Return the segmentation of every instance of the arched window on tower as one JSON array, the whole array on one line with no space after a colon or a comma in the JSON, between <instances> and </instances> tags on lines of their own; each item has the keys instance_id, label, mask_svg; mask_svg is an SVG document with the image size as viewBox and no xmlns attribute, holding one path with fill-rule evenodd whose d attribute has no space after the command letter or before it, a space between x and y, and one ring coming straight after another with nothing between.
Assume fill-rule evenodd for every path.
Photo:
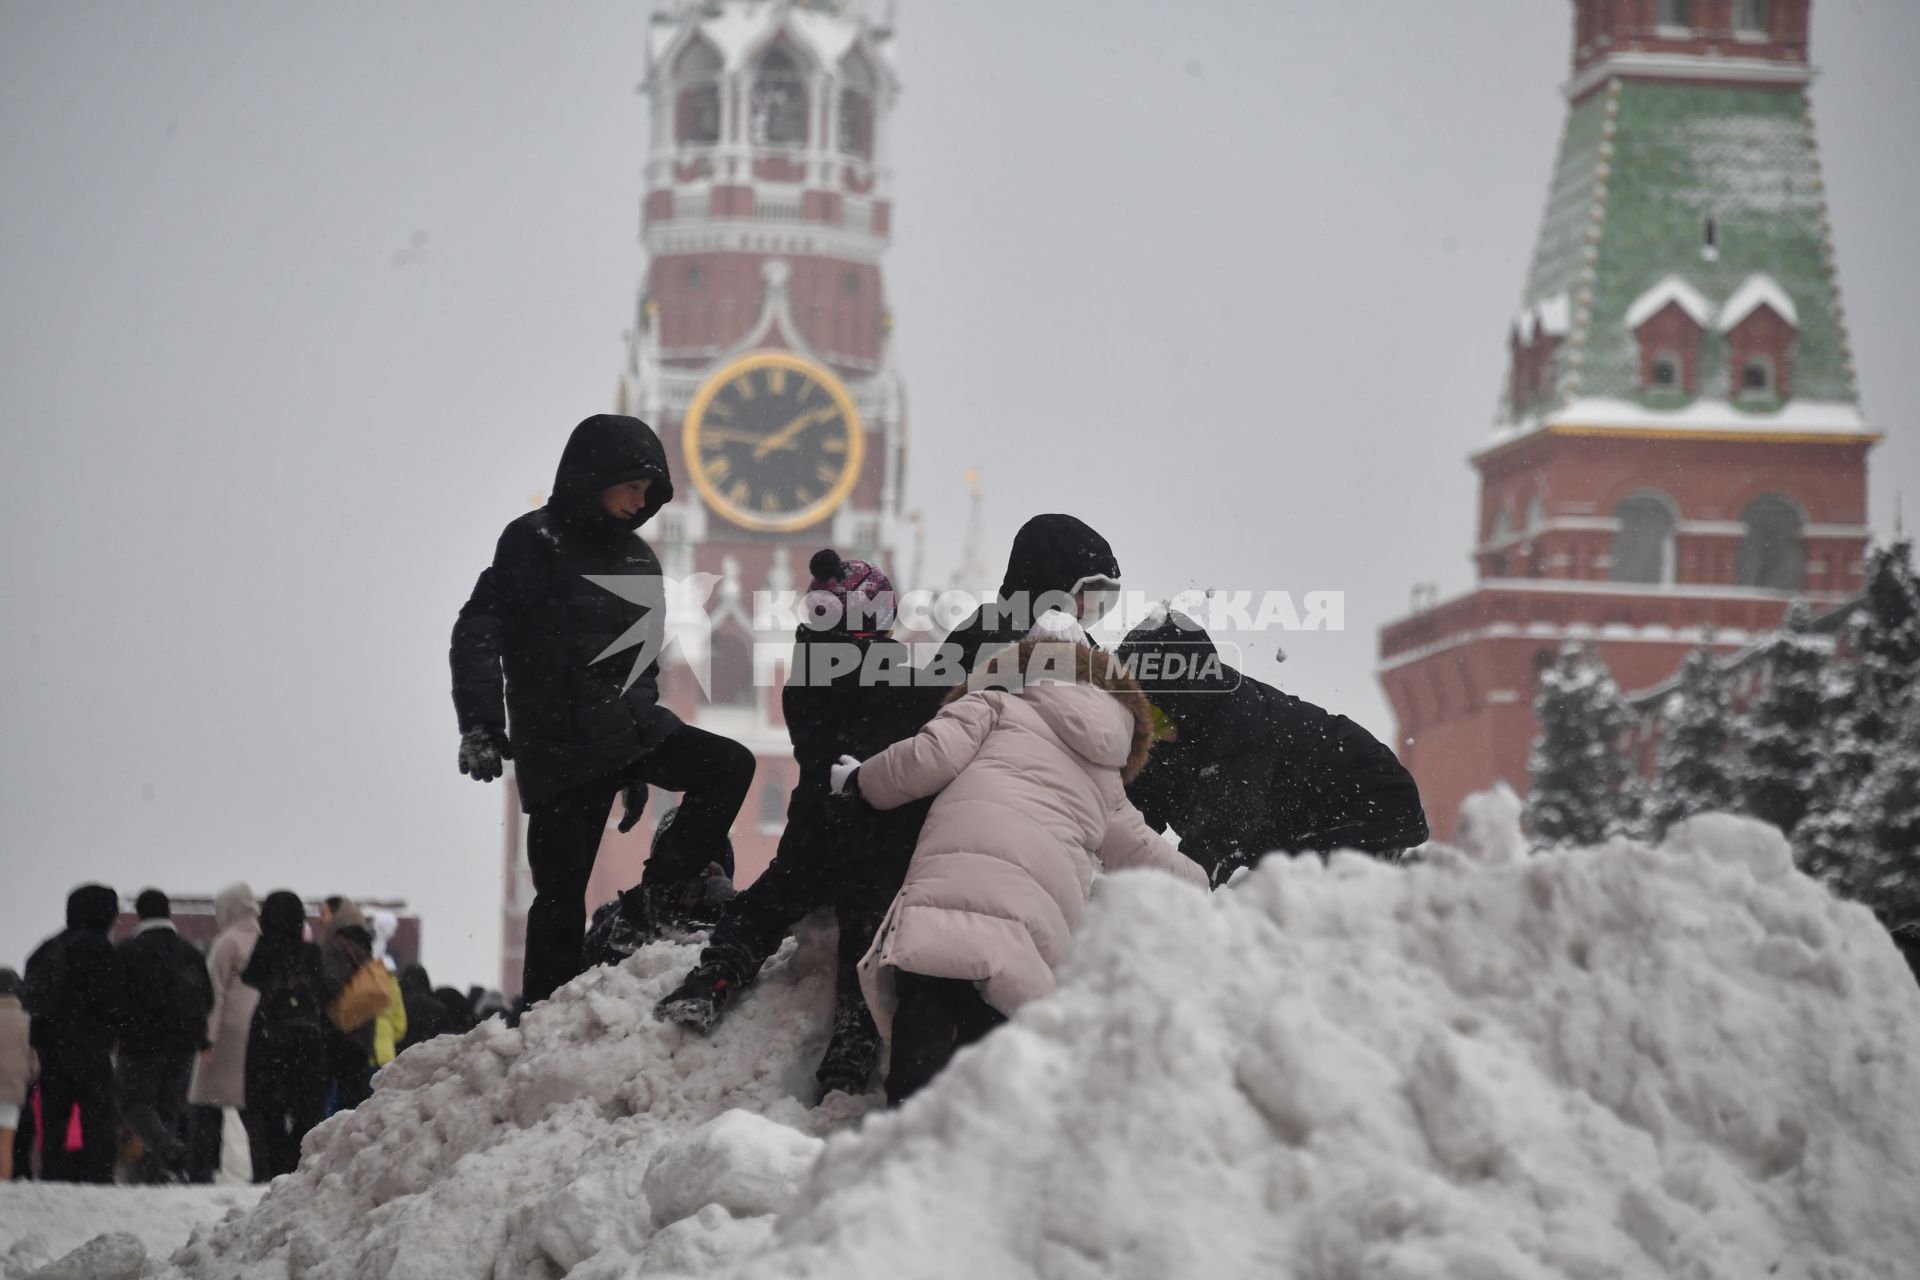
<instances>
[{"instance_id":1,"label":"arched window on tower","mask_svg":"<svg viewBox=\"0 0 1920 1280\"><path fill-rule=\"evenodd\" d=\"M1766 495L1752 501L1742 513L1744 533L1736 555L1736 584L1780 591L1798 591L1805 587L1804 519L1798 507L1779 495Z\"/></svg>"},{"instance_id":2,"label":"arched window on tower","mask_svg":"<svg viewBox=\"0 0 1920 1280\"><path fill-rule=\"evenodd\" d=\"M1652 494L1636 494L1625 499L1616 507L1615 516L1618 523L1611 549L1610 577L1613 581L1635 583L1670 583L1674 581L1676 520L1671 506L1662 497Z\"/></svg>"},{"instance_id":3,"label":"arched window on tower","mask_svg":"<svg viewBox=\"0 0 1920 1280\"><path fill-rule=\"evenodd\" d=\"M752 708L756 702L753 678L753 656L752 645L746 636L734 629L715 631L710 640L710 699L715 707Z\"/></svg>"},{"instance_id":4,"label":"arched window on tower","mask_svg":"<svg viewBox=\"0 0 1920 1280\"><path fill-rule=\"evenodd\" d=\"M838 148L840 153L865 159L872 158L874 143L874 78L871 66L857 50L847 58L842 67L842 86L839 103Z\"/></svg>"},{"instance_id":5,"label":"arched window on tower","mask_svg":"<svg viewBox=\"0 0 1920 1280\"><path fill-rule=\"evenodd\" d=\"M675 140L681 145L712 145L720 142L721 124L720 56L706 41L697 41L681 56L674 72L679 91L675 101Z\"/></svg>"},{"instance_id":6,"label":"arched window on tower","mask_svg":"<svg viewBox=\"0 0 1920 1280\"><path fill-rule=\"evenodd\" d=\"M757 145L802 146L808 141L808 96L805 78L799 60L784 46L776 45L761 58L753 83L751 115L751 141Z\"/></svg>"}]
</instances>

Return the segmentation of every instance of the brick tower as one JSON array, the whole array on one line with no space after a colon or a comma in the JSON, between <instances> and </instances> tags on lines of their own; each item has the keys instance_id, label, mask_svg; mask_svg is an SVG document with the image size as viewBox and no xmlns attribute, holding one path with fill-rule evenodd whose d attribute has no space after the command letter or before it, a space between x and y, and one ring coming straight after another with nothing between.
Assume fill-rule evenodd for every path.
<instances>
[{"instance_id":1,"label":"brick tower","mask_svg":"<svg viewBox=\"0 0 1920 1280\"><path fill-rule=\"evenodd\" d=\"M1493 432L1470 457L1480 477L1472 588L1383 627L1380 676L1397 719L1403 756L1420 783L1437 836L1448 836L1462 797L1501 778L1525 793L1536 664L1568 638L1591 640L1627 691L1664 679L1706 634L1725 649L1775 625L1793 596L1832 602L1858 591L1867 529L1866 453L1878 438L1858 406L1808 94L1808 0L1577 0L1566 126L1522 305L1507 335L1510 364Z\"/></svg>"},{"instance_id":2,"label":"brick tower","mask_svg":"<svg viewBox=\"0 0 1920 1280\"><path fill-rule=\"evenodd\" d=\"M712 574L671 608L681 641L662 658L663 699L689 723L743 741L758 756L757 778L732 832L738 884L752 880L773 856L795 774L778 695L792 632L755 617L755 592L805 591L808 557L823 546L880 563L896 576L906 433L904 393L890 354L890 323L881 274L891 215L888 125L898 86L891 65L890 0L661 0L650 23L646 92L650 122L641 223L648 258L615 407L650 422L668 447L677 496L644 530L671 581ZM589 894L590 906L638 880L653 821L672 798L656 795L644 825L626 837L609 828ZM528 900L515 801L507 849L506 975L518 983L517 944Z\"/></svg>"}]
</instances>

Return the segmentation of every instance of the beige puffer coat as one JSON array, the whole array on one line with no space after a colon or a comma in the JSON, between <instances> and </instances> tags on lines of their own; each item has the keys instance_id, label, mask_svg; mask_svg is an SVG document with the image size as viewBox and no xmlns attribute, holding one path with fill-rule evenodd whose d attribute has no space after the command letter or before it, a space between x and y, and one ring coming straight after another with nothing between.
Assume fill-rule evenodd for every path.
<instances>
[{"instance_id":1,"label":"beige puffer coat","mask_svg":"<svg viewBox=\"0 0 1920 1280\"><path fill-rule=\"evenodd\" d=\"M208 1035L212 1048L196 1060L188 1099L193 1105L245 1107L245 1059L252 1019L260 997L259 991L239 980L259 938L259 907L251 888L240 882L220 892L215 898L215 918L220 930L208 952L207 966L214 993L214 1005L208 1017Z\"/></svg>"},{"instance_id":2,"label":"beige puffer coat","mask_svg":"<svg viewBox=\"0 0 1920 1280\"><path fill-rule=\"evenodd\" d=\"M30 1046L30 1019L17 996L0 994L0 1104L24 1105L29 1087L37 1072L35 1055Z\"/></svg>"},{"instance_id":3,"label":"beige puffer coat","mask_svg":"<svg viewBox=\"0 0 1920 1280\"><path fill-rule=\"evenodd\" d=\"M1019 691L990 688L1006 659L987 663L921 731L861 764L856 778L861 797L886 810L936 793L905 880L860 967L863 991L882 1034L890 1036L895 1006L893 970L979 982L986 1001L1005 1013L1049 992L1091 888L1095 856L1109 869L1157 866L1205 890L1205 873L1149 829L1125 796L1124 783L1143 766L1151 737L1150 712L1137 687L1105 654L1065 642L1028 640L1019 645Z\"/></svg>"}]
</instances>

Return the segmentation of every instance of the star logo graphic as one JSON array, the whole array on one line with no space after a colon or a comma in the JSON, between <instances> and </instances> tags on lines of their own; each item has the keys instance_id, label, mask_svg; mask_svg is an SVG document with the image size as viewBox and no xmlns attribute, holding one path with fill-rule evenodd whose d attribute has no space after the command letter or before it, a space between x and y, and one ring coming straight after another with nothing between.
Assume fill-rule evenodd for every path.
<instances>
[{"instance_id":1,"label":"star logo graphic","mask_svg":"<svg viewBox=\"0 0 1920 1280\"><path fill-rule=\"evenodd\" d=\"M678 642L704 693L708 692L710 620L705 606L722 578L715 574L698 572L683 578L649 574L583 575L590 582L639 607L639 619L590 661L597 663L617 653L633 648L634 659L622 687L624 693L646 670Z\"/></svg>"}]
</instances>

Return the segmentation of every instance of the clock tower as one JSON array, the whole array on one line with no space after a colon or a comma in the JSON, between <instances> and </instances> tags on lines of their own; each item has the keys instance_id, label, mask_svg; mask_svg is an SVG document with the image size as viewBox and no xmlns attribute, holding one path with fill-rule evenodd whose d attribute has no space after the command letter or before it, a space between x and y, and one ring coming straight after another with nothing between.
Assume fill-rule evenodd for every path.
<instances>
[{"instance_id":1,"label":"clock tower","mask_svg":"<svg viewBox=\"0 0 1920 1280\"><path fill-rule=\"evenodd\" d=\"M1419 781L1437 837L1448 838L1459 800L1502 779L1525 792L1537 666L1569 639L1592 644L1628 692L1659 684L1702 641L1733 650L1777 626L1792 598L1828 605L1858 593L1867 538L1867 453L1880 436L1860 408L1809 98L1809 0L1572 0L1572 57L1560 151L1528 279L1503 341L1509 363L1493 428L1470 457L1481 482L1473 536L1474 587L1389 624L1380 633L1381 680L1395 712L1404 760Z\"/></svg>"},{"instance_id":2,"label":"clock tower","mask_svg":"<svg viewBox=\"0 0 1920 1280\"><path fill-rule=\"evenodd\" d=\"M677 496L644 530L670 578L699 584L673 595L678 637L661 661L663 697L687 722L746 743L759 759L755 782L732 831L738 884L750 881L773 856L795 772L779 699L792 629L755 612L756 593L805 592L810 554L830 545L847 557L874 560L896 577L906 425L901 383L891 358L882 269L891 215L888 122L898 88L891 61L891 4L862 0L661 0L651 19L646 80L650 124L640 231L648 255L615 406L654 425L668 448ZM609 830L591 897L603 898L637 880L652 823L673 799L662 794L630 837Z\"/></svg>"}]
</instances>

